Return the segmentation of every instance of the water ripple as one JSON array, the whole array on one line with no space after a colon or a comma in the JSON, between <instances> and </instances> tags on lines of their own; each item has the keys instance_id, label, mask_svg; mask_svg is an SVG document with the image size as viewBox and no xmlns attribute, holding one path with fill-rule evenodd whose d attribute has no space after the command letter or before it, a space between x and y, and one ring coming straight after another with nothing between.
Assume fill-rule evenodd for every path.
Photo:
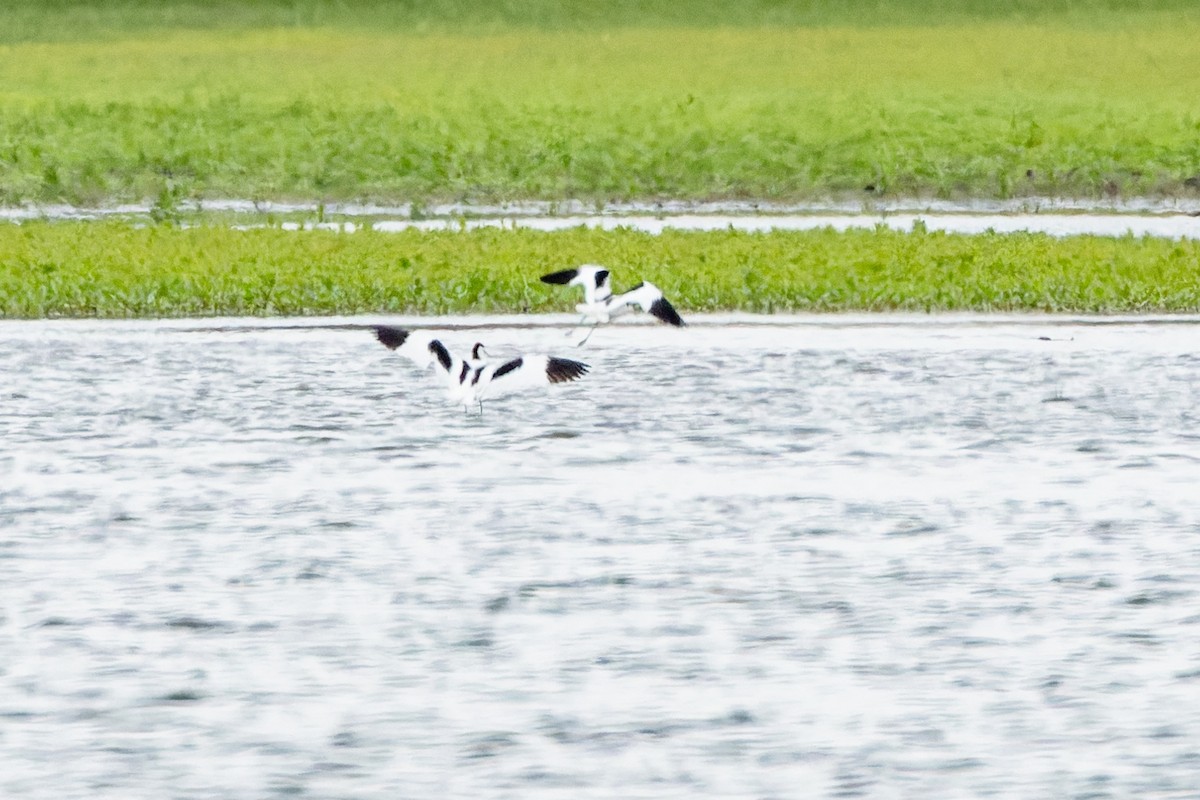
<instances>
[{"instance_id":1,"label":"water ripple","mask_svg":"<svg viewBox=\"0 0 1200 800\"><path fill-rule=\"evenodd\" d=\"M341 797L794 796L799 786L815 796L1183 797L1194 791L1200 712L1196 710L1200 508L1195 441L1200 383L1191 326L1130 320L835 317L761 323L607 327L588 342L593 371L578 385L492 403L482 418L445 405L436 383L376 344L358 322L324 323L147 323L0 323L0 361L6 373L0 429L0 797ZM561 346L559 330L534 323L490 328L497 350Z\"/></svg>"}]
</instances>

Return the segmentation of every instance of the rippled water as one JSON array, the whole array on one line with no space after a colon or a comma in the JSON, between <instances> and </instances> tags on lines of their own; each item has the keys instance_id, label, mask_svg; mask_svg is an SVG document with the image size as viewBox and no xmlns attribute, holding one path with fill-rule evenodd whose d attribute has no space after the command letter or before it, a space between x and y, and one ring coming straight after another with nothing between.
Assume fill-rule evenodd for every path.
<instances>
[{"instance_id":1,"label":"rippled water","mask_svg":"<svg viewBox=\"0 0 1200 800\"><path fill-rule=\"evenodd\" d=\"M490 403L481 418L446 405L437 384L357 329L227 323L0 322L0 797L28 798L493 797L1195 797L1200 789L1200 363L1197 320L1137 321L967 317L704 319L681 331L639 325L601 329L581 352L563 347L561 331L529 320L452 320L447 342L548 350L589 360L594 371L581 383Z\"/></svg>"}]
</instances>

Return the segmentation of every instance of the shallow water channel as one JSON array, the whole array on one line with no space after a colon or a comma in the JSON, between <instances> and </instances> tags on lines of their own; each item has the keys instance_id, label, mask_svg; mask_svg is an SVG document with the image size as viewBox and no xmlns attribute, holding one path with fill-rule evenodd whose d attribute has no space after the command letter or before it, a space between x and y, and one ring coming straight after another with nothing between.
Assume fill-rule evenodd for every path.
<instances>
[{"instance_id":1,"label":"shallow water channel","mask_svg":"<svg viewBox=\"0 0 1200 800\"><path fill-rule=\"evenodd\" d=\"M363 321L0 322L0 796L25 798L496 797L1186 797L1200 788L1200 320L1018 317L699 317L685 330L636 324L603 328L579 351L565 343L566 318L436 319L452 346L483 340L498 354L533 349L584 359L594 368L582 382L490 402L481 417L447 405L435 380L375 343Z\"/></svg>"},{"instance_id":2,"label":"shallow water channel","mask_svg":"<svg viewBox=\"0 0 1200 800\"><path fill-rule=\"evenodd\" d=\"M575 200L557 204L534 202L496 205L448 204L426 207L347 204L322 205L222 200L183 204L182 210L202 218L205 212L245 217L238 227L278 226L291 230L321 229L352 232L367 228L389 233L410 230L459 231L486 228L522 228L550 232L582 227L612 230L620 228L644 232L737 230L755 232L831 229L842 231L882 227L907 232L916 229L962 234L1031 232L1059 236L1088 235L1122 237L1200 238L1200 204L1191 199L1094 202L1029 198L1017 200L952 202L903 200L893 202L790 205L759 202L665 203L611 203L598 208ZM68 206L0 207L0 219L18 223L32 219L83 220L111 217L147 220L152 209L143 205L125 205L108 208L87 208ZM309 217L305 220L263 221L275 215Z\"/></svg>"}]
</instances>

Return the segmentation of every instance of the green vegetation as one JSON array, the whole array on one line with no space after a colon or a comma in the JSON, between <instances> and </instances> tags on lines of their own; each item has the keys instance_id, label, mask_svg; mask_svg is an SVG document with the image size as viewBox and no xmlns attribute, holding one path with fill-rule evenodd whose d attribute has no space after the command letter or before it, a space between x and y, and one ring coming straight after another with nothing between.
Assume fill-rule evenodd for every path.
<instances>
[{"instance_id":1,"label":"green vegetation","mask_svg":"<svg viewBox=\"0 0 1200 800\"><path fill-rule=\"evenodd\" d=\"M591 260L614 267L618 291L641 276L658 284L684 312L736 309L749 311L1024 310L1072 312L1193 311L1200 309L1200 242L1141 238L1074 237L1062 239L1032 234L957 235L887 230L748 233L734 231L645 234L629 230L603 231L582 228L553 233L507 230L377 233L290 232L271 227L237 231L223 226L182 227L109 222L35 223L0 226L0 317L138 317L153 316L569 311L578 298L538 282L540 274Z\"/></svg>"},{"instance_id":2,"label":"green vegetation","mask_svg":"<svg viewBox=\"0 0 1200 800\"><path fill-rule=\"evenodd\" d=\"M635 27L786 27L929 25L986 20L1033 22L1062 19L1085 27L1124 24L1154 13L1194 11L1192 0L789 0L747 0L725 4L696 0L530 0L499 2L488 0L116 0L7 0L0 43L104 39L174 30L232 31L253 29L330 27L374 31L466 31L474 33L519 28L550 30L594 30Z\"/></svg>"},{"instance_id":3,"label":"green vegetation","mask_svg":"<svg viewBox=\"0 0 1200 800\"><path fill-rule=\"evenodd\" d=\"M882 197L1195 196L1200 192L1200 71L1195 68L1200 9L1192 0L756 0L720 4L705 0L405 0L10 0L0 26L0 204L147 202L154 222L0 224L0 317L550 311L574 302L535 281L541 272L585 261L604 261L660 283L686 310L1031 309L1071 311L1197 310L1197 245L1167 241L822 231L772 234L499 231L386 234L231 230L218 215L197 220L180 211L182 200L219 198L431 204L438 201L724 199L803 200Z\"/></svg>"},{"instance_id":4,"label":"green vegetation","mask_svg":"<svg viewBox=\"0 0 1200 800\"><path fill-rule=\"evenodd\" d=\"M894 2L653 0L641 2L430 0L398 3L309 0L210 3L142 0L75 2L13 0L0 31L0 204L65 201L82 204L195 197L402 201L536 199L755 198L782 200L910 195L948 197L1191 195L1200 191L1200 73L1196 68L1200 7L1183 0L960 0L898 0Z\"/></svg>"}]
</instances>

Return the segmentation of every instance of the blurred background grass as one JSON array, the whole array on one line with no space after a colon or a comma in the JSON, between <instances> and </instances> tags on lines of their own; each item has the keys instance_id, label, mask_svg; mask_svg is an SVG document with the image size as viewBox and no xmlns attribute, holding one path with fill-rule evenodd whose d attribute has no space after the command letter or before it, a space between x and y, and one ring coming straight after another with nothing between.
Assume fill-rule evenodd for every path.
<instances>
[{"instance_id":1,"label":"blurred background grass","mask_svg":"<svg viewBox=\"0 0 1200 800\"><path fill-rule=\"evenodd\" d=\"M575 302L536 283L537 274L597 260L660 284L684 310L911 310L1194 311L1200 258L1195 243L1096 237L968 236L874 231L753 234L499 231L384 234L230 230L229 220L180 215L181 200L228 197L268 200L411 202L525 200L871 200L892 197L971 199L1053 195L1094 197L1200 197L1200 5L1172 0L750 2L437 2L41 2L10 0L0 29L0 204L152 202L156 221L188 221L189 227L115 222L36 222L0 227L0 316L163 316L233 314L425 313L566 310Z\"/></svg>"},{"instance_id":2,"label":"blurred background grass","mask_svg":"<svg viewBox=\"0 0 1200 800\"><path fill-rule=\"evenodd\" d=\"M232 30L327 27L357 30L472 32L518 28L595 30L628 27L773 27L935 25L983 21L1059 23L1097 27L1138 25L1158 13L1196 13L1192 0L744 0L734 3L715 3L702 0L217 0L213 2L178 0L6 0L4 26L0 26L0 42L84 40L167 30Z\"/></svg>"},{"instance_id":3,"label":"blurred background grass","mask_svg":"<svg viewBox=\"0 0 1200 800\"><path fill-rule=\"evenodd\" d=\"M1196 4L1166 0L1013 2L693 2L317 2L38 2L14 0L0 34L0 202L105 202L235 196L262 199L417 201L581 198L589 200L754 198L784 200L894 196L966 197L1192 195L1200 188L1200 73L1195 67L1200 18Z\"/></svg>"}]
</instances>

